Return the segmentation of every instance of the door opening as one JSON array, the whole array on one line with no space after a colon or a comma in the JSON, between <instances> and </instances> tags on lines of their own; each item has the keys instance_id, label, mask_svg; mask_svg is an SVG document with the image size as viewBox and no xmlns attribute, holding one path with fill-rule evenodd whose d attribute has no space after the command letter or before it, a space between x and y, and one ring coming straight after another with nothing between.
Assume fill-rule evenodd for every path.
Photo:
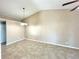
<instances>
[{"instance_id":1,"label":"door opening","mask_svg":"<svg viewBox=\"0 0 79 59\"><path fill-rule=\"evenodd\" d=\"M0 22L0 43L2 44L6 44L6 22Z\"/></svg>"}]
</instances>

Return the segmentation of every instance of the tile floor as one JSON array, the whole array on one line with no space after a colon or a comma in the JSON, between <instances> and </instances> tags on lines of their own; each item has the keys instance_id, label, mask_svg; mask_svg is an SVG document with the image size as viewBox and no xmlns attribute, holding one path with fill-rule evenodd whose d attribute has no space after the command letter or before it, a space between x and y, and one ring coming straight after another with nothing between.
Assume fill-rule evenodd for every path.
<instances>
[{"instance_id":1,"label":"tile floor","mask_svg":"<svg viewBox=\"0 0 79 59\"><path fill-rule=\"evenodd\" d=\"M53 45L48 44L40 43L34 41L26 40L22 40L24 41L17 42L17 43L6 46L2 46L2 59L79 59L79 50L76 50L68 48L61 47Z\"/></svg>"}]
</instances>

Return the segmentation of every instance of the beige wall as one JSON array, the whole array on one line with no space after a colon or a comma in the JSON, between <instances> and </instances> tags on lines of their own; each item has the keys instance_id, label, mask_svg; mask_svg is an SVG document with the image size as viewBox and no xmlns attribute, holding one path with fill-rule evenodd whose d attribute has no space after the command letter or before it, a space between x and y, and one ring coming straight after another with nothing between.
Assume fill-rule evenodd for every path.
<instances>
[{"instance_id":1,"label":"beige wall","mask_svg":"<svg viewBox=\"0 0 79 59\"><path fill-rule=\"evenodd\" d=\"M7 43L6 41L7 45L8 45L21 40L24 40L24 26L22 26L21 27L20 22L9 20L7 20L6 23L6 37Z\"/></svg>"},{"instance_id":2,"label":"beige wall","mask_svg":"<svg viewBox=\"0 0 79 59\"><path fill-rule=\"evenodd\" d=\"M27 18L26 18L25 22L29 23L29 25L35 25L39 24L40 18L40 12L38 12L33 15Z\"/></svg>"},{"instance_id":3,"label":"beige wall","mask_svg":"<svg viewBox=\"0 0 79 59\"><path fill-rule=\"evenodd\" d=\"M26 25L26 38L34 38L35 37L36 39L36 36L31 35L28 31L30 31L27 29L31 26L35 26L39 24L40 19L39 15L40 17L39 12L29 17L24 21L29 24L28 25L27 27Z\"/></svg>"},{"instance_id":4,"label":"beige wall","mask_svg":"<svg viewBox=\"0 0 79 59\"><path fill-rule=\"evenodd\" d=\"M5 19L1 18L0 17L0 22L3 21L5 21Z\"/></svg>"},{"instance_id":5,"label":"beige wall","mask_svg":"<svg viewBox=\"0 0 79 59\"><path fill-rule=\"evenodd\" d=\"M79 47L79 42L78 44L79 40L78 41L79 37L79 33L78 35L79 31L79 15L77 11L72 12L65 10L49 10L45 11L40 11L42 12L35 14L37 15L30 16L32 17L27 18L26 22L30 23L28 24L30 25L26 28L27 30L27 34L28 36L27 37L42 41L52 43L60 44L74 47ZM32 32L35 33L33 32L37 32L37 35L35 35L31 34ZM27 29L31 29L31 30L29 33L29 30ZM37 30L38 30L40 31L38 32ZM39 27L40 25L40 29ZM39 28L37 29L35 28ZM29 35L30 33L31 35Z\"/></svg>"}]
</instances>

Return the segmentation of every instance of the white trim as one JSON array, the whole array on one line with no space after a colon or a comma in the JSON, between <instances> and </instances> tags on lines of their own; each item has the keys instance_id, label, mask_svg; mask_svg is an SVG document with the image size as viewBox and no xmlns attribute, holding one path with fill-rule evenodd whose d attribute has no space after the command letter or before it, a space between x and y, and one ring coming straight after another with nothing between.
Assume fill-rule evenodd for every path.
<instances>
[{"instance_id":1,"label":"white trim","mask_svg":"<svg viewBox=\"0 0 79 59\"><path fill-rule=\"evenodd\" d=\"M7 42L6 41L6 45L10 45L23 40L25 39L19 39L21 40L17 40L9 43Z\"/></svg>"},{"instance_id":2,"label":"white trim","mask_svg":"<svg viewBox=\"0 0 79 59\"><path fill-rule=\"evenodd\" d=\"M26 39L28 40L35 41L41 43L45 43L54 45L66 48L69 48L79 50L79 48L70 46L60 44L48 42L41 41L32 39Z\"/></svg>"},{"instance_id":3,"label":"white trim","mask_svg":"<svg viewBox=\"0 0 79 59\"><path fill-rule=\"evenodd\" d=\"M47 42L42 41L38 40L30 39L26 39L27 40L33 41L41 43L49 44L58 46L66 48L74 49L79 50L79 48L70 46L60 44ZM22 40L19 40L12 42L6 44L6 45L10 45L20 41L25 40L25 39L20 39Z\"/></svg>"}]
</instances>

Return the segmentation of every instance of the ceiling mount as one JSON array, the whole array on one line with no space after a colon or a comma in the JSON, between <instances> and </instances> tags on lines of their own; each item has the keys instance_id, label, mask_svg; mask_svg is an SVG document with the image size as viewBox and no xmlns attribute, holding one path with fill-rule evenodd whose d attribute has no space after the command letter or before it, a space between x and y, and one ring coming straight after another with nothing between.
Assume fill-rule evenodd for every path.
<instances>
[{"instance_id":1,"label":"ceiling mount","mask_svg":"<svg viewBox=\"0 0 79 59\"><path fill-rule=\"evenodd\" d=\"M25 8L22 9L25 10Z\"/></svg>"}]
</instances>

